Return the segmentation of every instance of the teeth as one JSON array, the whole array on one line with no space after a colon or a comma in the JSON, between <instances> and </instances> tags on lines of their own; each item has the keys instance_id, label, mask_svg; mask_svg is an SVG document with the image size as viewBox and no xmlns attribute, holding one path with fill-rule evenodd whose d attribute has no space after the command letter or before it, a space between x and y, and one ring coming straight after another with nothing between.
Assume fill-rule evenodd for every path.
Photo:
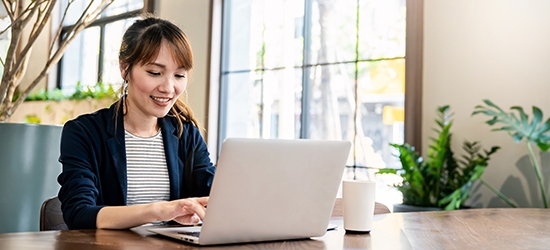
<instances>
[{"instance_id":1,"label":"teeth","mask_svg":"<svg viewBox=\"0 0 550 250\"><path fill-rule=\"evenodd\" d=\"M151 97L153 99L158 102L167 102L171 99L169 98L165 98Z\"/></svg>"}]
</instances>

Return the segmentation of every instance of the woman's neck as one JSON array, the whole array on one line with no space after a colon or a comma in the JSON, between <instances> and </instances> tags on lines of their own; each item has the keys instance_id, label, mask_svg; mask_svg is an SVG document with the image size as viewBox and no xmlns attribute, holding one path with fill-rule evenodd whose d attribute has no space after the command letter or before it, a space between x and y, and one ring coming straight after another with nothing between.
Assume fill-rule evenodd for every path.
<instances>
[{"instance_id":1,"label":"woman's neck","mask_svg":"<svg viewBox=\"0 0 550 250\"><path fill-rule=\"evenodd\" d=\"M158 118L144 119L138 119L138 117L133 117L129 114L124 115L124 126L125 130L131 133L131 134L143 137L150 137L156 135L159 130Z\"/></svg>"}]
</instances>

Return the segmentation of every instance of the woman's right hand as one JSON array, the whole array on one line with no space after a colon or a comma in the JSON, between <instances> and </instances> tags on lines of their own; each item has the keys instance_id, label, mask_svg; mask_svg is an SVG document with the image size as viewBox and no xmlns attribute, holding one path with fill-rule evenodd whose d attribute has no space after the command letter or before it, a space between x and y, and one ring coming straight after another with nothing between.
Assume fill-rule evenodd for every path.
<instances>
[{"instance_id":1,"label":"woman's right hand","mask_svg":"<svg viewBox=\"0 0 550 250\"><path fill-rule=\"evenodd\" d=\"M157 203L155 205L158 212L158 220L163 221L168 221L173 220L181 224L195 224L204 218L205 213L208 202L209 197L201 197L199 198L189 198Z\"/></svg>"},{"instance_id":2,"label":"woman's right hand","mask_svg":"<svg viewBox=\"0 0 550 250\"><path fill-rule=\"evenodd\" d=\"M209 197L201 197L199 198L189 198L170 201L166 201L128 206L107 206L102 208L98 213L96 223L96 228L113 229L122 229L134 227L155 221L168 221L173 220L182 224L192 224L197 223L204 217Z\"/></svg>"}]
</instances>

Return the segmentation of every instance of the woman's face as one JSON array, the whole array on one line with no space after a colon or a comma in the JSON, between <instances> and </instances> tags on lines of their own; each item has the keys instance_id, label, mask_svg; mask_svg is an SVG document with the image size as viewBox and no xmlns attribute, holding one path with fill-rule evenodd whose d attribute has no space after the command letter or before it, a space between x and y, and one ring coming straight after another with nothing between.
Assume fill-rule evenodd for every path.
<instances>
[{"instance_id":1,"label":"woman's face","mask_svg":"<svg viewBox=\"0 0 550 250\"><path fill-rule=\"evenodd\" d=\"M179 67L174 60L167 44L163 42L157 57L153 62L134 66L131 70L128 81L128 93L127 97L128 101L127 114L135 115L142 119L147 119L164 117L169 111L177 99L185 89L187 84L187 70Z\"/></svg>"}]
</instances>

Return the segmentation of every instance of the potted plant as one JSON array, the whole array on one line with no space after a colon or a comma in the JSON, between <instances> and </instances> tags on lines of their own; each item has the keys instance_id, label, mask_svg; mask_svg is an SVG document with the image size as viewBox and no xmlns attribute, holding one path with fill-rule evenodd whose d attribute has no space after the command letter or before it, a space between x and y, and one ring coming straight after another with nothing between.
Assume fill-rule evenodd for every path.
<instances>
[{"instance_id":1,"label":"potted plant","mask_svg":"<svg viewBox=\"0 0 550 250\"><path fill-rule=\"evenodd\" d=\"M403 204L415 207L414 211L440 209L450 210L462 208L468 198L474 181L479 180L493 191L499 192L482 180L481 176L487 166L491 155L498 151L499 147L495 145L488 150L482 150L481 145L477 142L464 141L463 148L465 152L460 159L456 158L451 147L452 135L450 131L453 123L452 118L453 114L448 106L438 107L437 112L436 126L434 130L437 134L431 140L427 157L421 157L414 147L408 144L389 144L399 152L398 156L403 169L394 169L388 168L379 170L378 174L399 174L402 178L402 182L395 186L403 194ZM400 209L394 207L394 211L404 211Z\"/></svg>"},{"instance_id":2,"label":"potted plant","mask_svg":"<svg viewBox=\"0 0 550 250\"><path fill-rule=\"evenodd\" d=\"M543 113L539 107L532 106L533 118L530 122L529 117L524 111L522 107L514 106L510 108L512 112L506 112L489 100L482 100L487 106L477 105L472 115L482 114L491 117L486 123L490 126L501 126L492 129L492 131L504 131L508 133L516 143L525 141L529 156L536 175L544 208L548 208L548 197L545 188L543 176L541 173L541 167L533 149L534 145L538 147L542 152L547 151L550 147L550 118L545 121L543 119Z\"/></svg>"},{"instance_id":3,"label":"potted plant","mask_svg":"<svg viewBox=\"0 0 550 250\"><path fill-rule=\"evenodd\" d=\"M51 24L52 15L58 15L58 5L56 0L4 0L0 8L4 8L6 16L10 20L10 25L0 30L0 34L8 33L9 45L5 54L1 56L2 76L0 82L0 195L2 199L2 208L0 212L0 233L19 231L37 231L40 204L47 198L56 195L59 188L55 178L61 171L61 166L58 161L61 126L27 124L5 123L27 96L59 61L68 45L82 30L93 22L114 0L95 0L87 1L87 7L80 13L80 17L64 36L60 38L61 26L68 11L75 12L70 7L73 0L67 2L66 8L61 11L62 16L59 27L48 28ZM28 63L33 49L49 51L48 55L36 76L31 76L27 86L20 85L26 75ZM37 38L43 33L52 34L51 44L41 44ZM21 93L15 98L17 92Z\"/></svg>"}]
</instances>

